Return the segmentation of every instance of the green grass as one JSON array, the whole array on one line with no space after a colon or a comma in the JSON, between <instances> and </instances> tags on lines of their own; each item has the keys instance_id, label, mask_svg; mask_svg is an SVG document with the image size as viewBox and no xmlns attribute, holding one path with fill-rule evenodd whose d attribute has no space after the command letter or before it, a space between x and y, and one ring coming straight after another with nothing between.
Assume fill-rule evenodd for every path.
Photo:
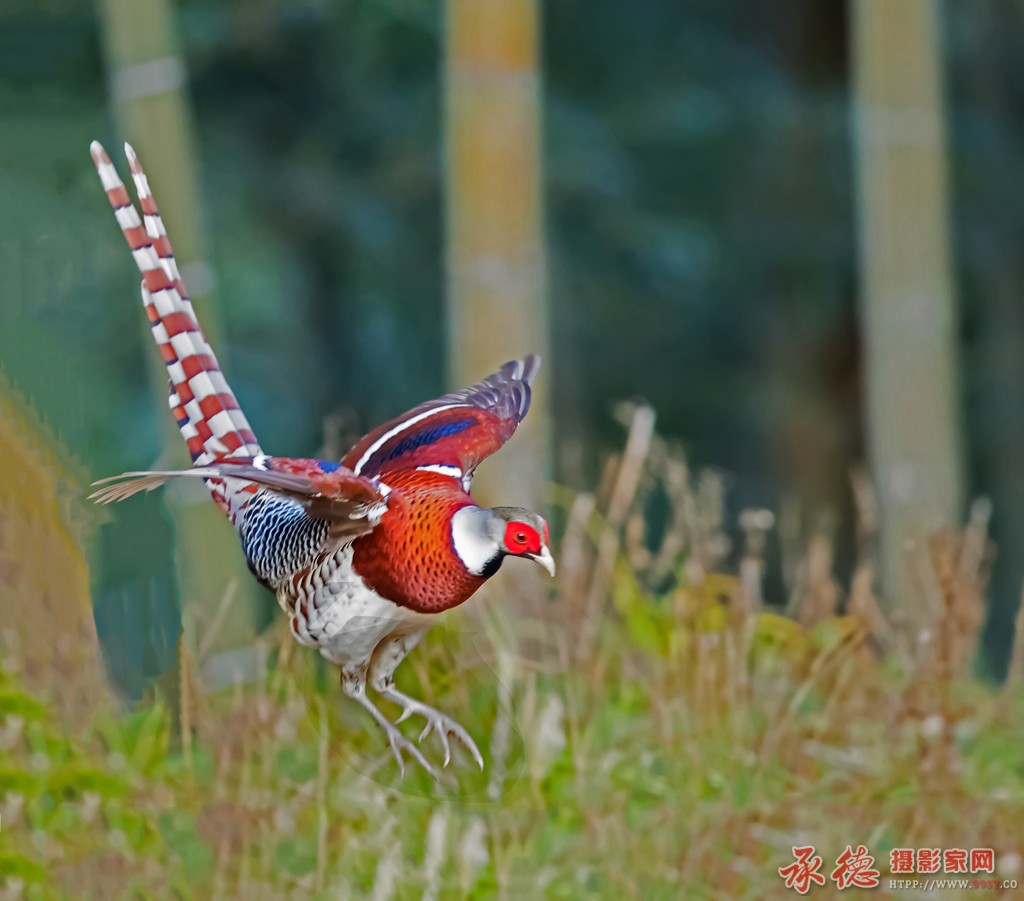
<instances>
[{"instance_id":1,"label":"green grass","mask_svg":"<svg viewBox=\"0 0 1024 901\"><path fill-rule=\"evenodd\" d=\"M765 515L748 516L739 578L726 573L720 489L704 478L692 487L685 467L648 435L650 444L614 467L600 498L566 496L558 588L547 605L508 606L495 595L476 600L431 634L398 671L401 687L454 715L477 739L488 763L482 775L460 754L437 786L410 762L404 782L369 716L343 699L332 674L280 632L277 658L264 682L210 695L201 690L188 655L181 660L181 728L159 701L129 714L75 711L76 727L58 719L56 699L28 694L9 653L0 676L0 877L6 897L357 898L790 898L777 873L797 844L815 844L828 871L847 845L867 844L885 880L892 847L994 847L1000 878L1024 880L1024 679L999 688L971 675L983 612L984 524L974 520L961 536L937 535L931 543L923 612L897 629L884 622L872 593L871 557L863 556L840 615L841 592L831 577L826 545L814 534L792 584L789 617L769 612L761 605L758 531L771 526ZM645 509L659 491L668 497L668 525L657 542L645 534ZM439 745L430 737L426 753L439 761Z\"/></svg>"},{"instance_id":2,"label":"green grass","mask_svg":"<svg viewBox=\"0 0 1024 901\"><path fill-rule=\"evenodd\" d=\"M159 704L125 716L97 715L89 727L68 735L44 700L29 697L9 673L0 687L0 786L4 799L0 870L30 898L177 894L182 897L550 897L767 897L782 891L776 868L789 862L791 844L814 843L829 863L847 844L866 843L883 865L892 846L991 847L1012 867L1024 844L1024 693L1000 693L963 675L938 685L933 674L905 672L893 659L876 663L846 619L830 619L780 645L774 633L787 628L769 614L741 618L711 607L688 613L679 597L638 597L603 621L590 656L540 671L505 650L462 667L462 635L439 633L406 668L404 682L465 722L486 748L488 767L482 777L464 756L452 765L449 783L438 787L411 766L404 783L367 718L343 705L333 686L318 694L310 655L296 654L263 685L206 697L190 750L172 750L171 718Z\"/></svg>"}]
</instances>

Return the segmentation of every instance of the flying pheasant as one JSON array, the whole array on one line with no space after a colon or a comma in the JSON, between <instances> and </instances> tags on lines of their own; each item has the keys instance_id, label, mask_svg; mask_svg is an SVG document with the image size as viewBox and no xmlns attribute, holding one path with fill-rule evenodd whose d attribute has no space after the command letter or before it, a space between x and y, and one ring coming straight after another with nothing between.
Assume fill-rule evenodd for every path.
<instances>
[{"instance_id":1,"label":"flying pheasant","mask_svg":"<svg viewBox=\"0 0 1024 901\"><path fill-rule=\"evenodd\" d=\"M443 611L463 603L497 572L505 556L532 559L554 575L547 522L537 514L515 507L481 508L468 493L476 466L511 437L530 407L531 385L541 362L536 355L510 362L478 384L420 405L362 437L340 463L314 459L291 459L264 455L201 330L181 280L170 244L144 172L131 146L124 145L142 212L141 218L103 147L94 141L90 153L142 277L141 297L170 380L169 404L194 463L188 470L131 472L103 480L93 498L103 503L120 500L178 477L202 478L239 535L250 570L276 595L296 640L340 667L343 692L365 708L384 731L403 775L405 752L436 778L438 772L396 726L414 714L427 720L420 742L433 730L440 738L446 767L450 760L449 735L461 742L482 769L484 760L469 733L451 718L396 689L392 673ZM367 687L404 709L392 724L367 694Z\"/></svg>"}]
</instances>

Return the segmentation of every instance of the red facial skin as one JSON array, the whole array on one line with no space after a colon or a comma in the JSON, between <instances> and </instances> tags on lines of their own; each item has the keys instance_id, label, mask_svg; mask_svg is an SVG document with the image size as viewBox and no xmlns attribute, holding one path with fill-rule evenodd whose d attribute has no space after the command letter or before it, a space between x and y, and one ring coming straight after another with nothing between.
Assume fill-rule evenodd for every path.
<instances>
[{"instance_id":1,"label":"red facial skin","mask_svg":"<svg viewBox=\"0 0 1024 901\"><path fill-rule=\"evenodd\" d=\"M436 613L464 603L487 579L469 572L454 549L451 536L451 518L457 510L475 503L456 479L436 473L408 470L389 474L387 481L391 491L388 498L389 507L375 530L353 542L355 572L378 594L399 605L424 613Z\"/></svg>"},{"instance_id":2,"label":"red facial skin","mask_svg":"<svg viewBox=\"0 0 1024 901\"><path fill-rule=\"evenodd\" d=\"M507 523L505 535L505 548L511 554L519 556L529 553L539 554L542 546L540 536L534 527L525 523L515 521Z\"/></svg>"}]
</instances>

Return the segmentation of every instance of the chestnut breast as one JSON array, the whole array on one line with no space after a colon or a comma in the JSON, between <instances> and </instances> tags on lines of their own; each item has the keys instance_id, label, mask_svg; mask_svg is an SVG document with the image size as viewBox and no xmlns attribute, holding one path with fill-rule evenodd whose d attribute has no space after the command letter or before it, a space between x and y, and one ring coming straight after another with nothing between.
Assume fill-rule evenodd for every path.
<instances>
[{"instance_id":1,"label":"chestnut breast","mask_svg":"<svg viewBox=\"0 0 1024 901\"><path fill-rule=\"evenodd\" d=\"M436 613L464 603L487 579L469 572L454 549L451 530L451 518L458 509L475 504L456 479L432 472L411 470L390 474L384 478L391 491L388 498L388 510L374 530L353 543L353 568L368 586L380 595L398 605L423 613Z\"/></svg>"}]
</instances>

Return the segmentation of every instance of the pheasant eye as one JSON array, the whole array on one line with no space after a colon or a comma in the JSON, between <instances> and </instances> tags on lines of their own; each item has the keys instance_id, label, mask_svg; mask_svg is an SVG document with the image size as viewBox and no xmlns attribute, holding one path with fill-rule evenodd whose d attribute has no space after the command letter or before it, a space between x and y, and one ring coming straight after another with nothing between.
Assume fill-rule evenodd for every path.
<instances>
[{"instance_id":1,"label":"pheasant eye","mask_svg":"<svg viewBox=\"0 0 1024 901\"><path fill-rule=\"evenodd\" d=\"M508 551L514 554L537 553L541 550L540 536L533 528L522 522L509 522L506 528L505 537L505 545Z\"/></svg>"}]
</instances>

